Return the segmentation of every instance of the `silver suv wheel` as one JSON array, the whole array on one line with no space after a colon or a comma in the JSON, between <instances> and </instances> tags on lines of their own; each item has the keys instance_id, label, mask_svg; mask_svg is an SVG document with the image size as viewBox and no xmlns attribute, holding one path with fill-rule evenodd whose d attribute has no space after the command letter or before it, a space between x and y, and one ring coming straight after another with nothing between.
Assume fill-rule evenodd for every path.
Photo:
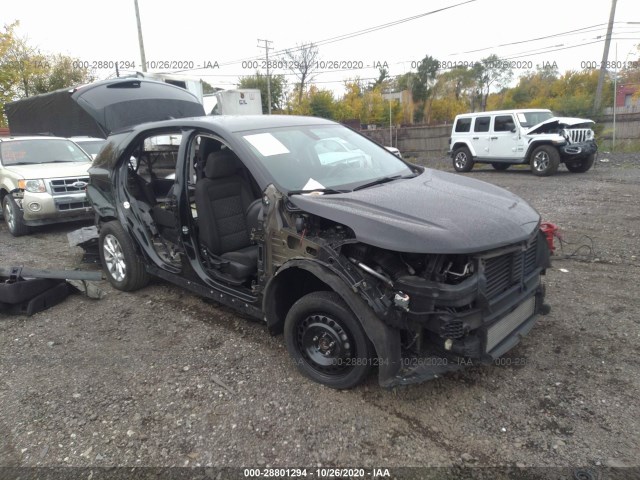
<instances>
[{"instance_id":1,"label":"silver suv wheel","mask_svg":"<svg viewBox=\"0 0 640 480\"><path fill-rule=\"evenodd\" d=\"M13 210L9 201L6 201L4 207L4 217L7 224L11 232L15 231L15 218Z\"/></svg>"},{"instance_id":2,"label":"silver suv wheel","mask_svg":"<svg viewBox=\"0 0 640 480\"><path fill-rule=\"evenodd\" d=\"M104 239L103 248L103 252L105 264L109 273L115 281L122 282L126 277L126 265L123 250L117 238L111 234L107 234Z\"/></svg>"}]
</instances>

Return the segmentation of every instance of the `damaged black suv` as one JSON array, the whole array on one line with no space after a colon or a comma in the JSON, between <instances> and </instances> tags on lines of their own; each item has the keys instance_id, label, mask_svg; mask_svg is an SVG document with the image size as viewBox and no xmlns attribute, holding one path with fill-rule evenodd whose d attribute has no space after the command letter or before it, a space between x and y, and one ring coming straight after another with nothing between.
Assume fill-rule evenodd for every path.
<instances>
[{"instance_id":1,"label":"damaged black suv","mask_svg":"<svg viewBox=\"0 0 640 480\"><path fill-rule=\"evenodd\" d=\"M101 259L108 279L118 289L130 291L144 287L152 274L263 321L272 334L284 332L287 347L301 373L333 388L351 388L360 382L377 366L380 384L387 387L431 379L470 362L489 363L516 345L546 308L541 278L550 260L538 213L520 198L500 188L468 178L411 165L352 130L324 119L287 116L179 118L144 124L111 135L90 170L88 196L95 209ZM349 143L348 151L329 148L334 143Z\"/></svg>"}]
</instances>

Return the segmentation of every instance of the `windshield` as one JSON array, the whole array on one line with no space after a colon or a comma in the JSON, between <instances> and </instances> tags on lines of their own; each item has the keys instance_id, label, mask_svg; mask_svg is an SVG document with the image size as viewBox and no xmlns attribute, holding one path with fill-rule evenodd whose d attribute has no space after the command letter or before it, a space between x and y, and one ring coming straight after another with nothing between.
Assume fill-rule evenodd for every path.
<instances>
[{"instance_id":1,"label":"windshield","mask_svg":"<svg viewBox=\"0 0 640 480\"><path fill-rule=\"evenodd\" d=\"M541 111L537 112L518 112L517 114L519 122L522 127L531 127L547 120L554 117L553 113L549 111Z\"/></svg>"},{"instance_id":2,"label":"windshield","mask_svg":"<svg viewBox=\"0 0 640 480\"><path fill-rule=\"evenodd\" d=\"M106 142L106 140L96 141L84 141L80 140L75 142L77 144L87 153L93 156L98 154L101 148Z\"/></svg>"},{"instance_id":3,"label":"windshield","mask_svg":"<svg viewBox=\"0 0 640 480\"><path fill-rule=\"evenodd\" d=\"M407 165L391 153L362 136L341 125L322 125L320 126L296 126L261 130L241 133L241 137L257 157L260 163L268 172L278 186L289 192L299 190L350 190L383 178L411 176L413 172Z\"/></svg>"},{"instance_id":4,"label":"windshield","mask_svg":"<svg viewBox=\"0 0 640 480\"><path fill-rule=\"evenodd\" d=\"M90 162L91 160L84 151L72 142L65 139L27 139L2 142L0 142L0 158L4 166L19 165L75 162Z\"/></svg>"}]
</instances>

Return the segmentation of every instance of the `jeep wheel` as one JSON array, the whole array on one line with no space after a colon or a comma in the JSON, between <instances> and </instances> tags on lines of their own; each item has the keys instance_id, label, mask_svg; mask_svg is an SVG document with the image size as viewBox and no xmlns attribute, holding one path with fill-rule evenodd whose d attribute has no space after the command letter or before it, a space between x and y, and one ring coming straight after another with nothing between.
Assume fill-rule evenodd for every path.
<instances>
[{"instance_id":1,"label":"jeep wheel","mask_svg":"<svg viewBox=\"0 0 640 480\"><path fill-rule=\"evenodd\" d=\"M491 163L492 166L495 170L500 171L504 171L508 169L511 165L507 163Z\"/></svg>"},{"instance_id":2,"label":"jeep wheel","mask_svg":"<svg viewBox=\"0 0 640 480\"><path fill-rule=\"evenodd\" d=\"M284 331L288 351L300 372L312 380L336 389L349 389L362 382L370 371L373 348L359 321L336 292L319 291L308 294L298 300L291 308L286 317Z\"/></svg>"},{"instance_id":3,"label":"jeep wheel","mask_svg":"<svg viewBox=\"0 0 640 480\"><path fill-rule=\"evenodd\" d=\"M467 147L460 147L454 151L453 156L453 166L457 172L468 172L472 170L474 163L470 152Z\"/></svg>"},{"instance_id":4,"label":"jeep wheel","mask_svg":"<svg viewBox=\"0 0 640 480\"><path fill-rule=\"evenodd\" d=\"M588 157L577 161L570 162L566 162L565 164L567 168L570 172L577 173L583 173L589 170L593 166L595 159L595 154L590 154Z\"/></svg>"},{"instance_id":5,"label":"jeep wheel","mask_svg":"<svg viewBox=\"0 0 640 480\"><path fill-rule=\"evenodd\" d=\"M133 291L143 287L149 282L149 276L140 257L136 252L131 238L118 221L111 221L101 226L99 246L103 269L110 283L116 288L123 291Z\"/></svg>"},{"instance_id":6,"label":"jeep wheel","mask_svg":"<svg viewBox=\"0 0 640 480\"><path fill-rule=\"evenodd\" d=\"M11 196L10 194L6 194L3 199L2 203L4 220L11 234L16 237L28 234L29 232L29 227L24 222L23 213Z\"/></svg>"},{"instance_id":7,"label":"jeep wheel","mask_svg":"<svg viewBox=\"0 0 640 480\"><path fill-rule=\"evenodd\" d=\"M557 172L560 162L560 156L558 152L554 147L547 145L543 145L538 147L533 151L530 162L531 170L536 176L549 176L554 174Z\"/></svg>"}]
</instances>

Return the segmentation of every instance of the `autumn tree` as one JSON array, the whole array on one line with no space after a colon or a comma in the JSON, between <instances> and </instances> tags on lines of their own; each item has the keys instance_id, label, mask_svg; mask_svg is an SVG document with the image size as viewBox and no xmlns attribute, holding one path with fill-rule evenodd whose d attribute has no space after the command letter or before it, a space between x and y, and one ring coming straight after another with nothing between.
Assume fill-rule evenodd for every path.
<instances>
[{"instance_id":1,"label":"autumn tree","mask_svg":"<svg viewBox=\"0 0 640 480\"><path fill-rule=\"evenodd\" d=\"M18 21L4 26L4 30L0 32L0 104L4 104L17 99L90 82L95 79L88 69L82 67L82 63L71 57L59 54L44 54L37 47L30 45L27 39L16 37L15 28L19 25Z\"/></svg>"},{"instance_id":2,"label":"autumn tree","mask_svg":"<svg viewBox=\"0 0 640 480\"><path fill-rule=\"evenodd\" d=\"M384 123L385 113L385 101L382 95L382 90L379 86L364 93L362 99L361 124L380 124Z\"/></svg>"},{"instance_id":3,"label":"autumn tree","mask_svg":"<svg viewBox=\"0 0 640 480\"><path fill-rule=\"evenodd\" d=\"M238 87L242 89L259 89L261 93L262 111L268 113L268 99L267 76L257 71L255 75L243 77L239 79ZM271 102L273 110L283 110L285 106L285 94L287 82L284 75L271 75L270 82Z\"/></svg>"},{"instance_id":4,"label":"autumn tree","mask_svg":"<svg viewBox=\"0 0 640 480\"><path fill-rule=\"evenodd\" d=\"M14 46L15 40L14 29L17 25L17 21L12 24L5 25L3 31L0 31L0 107L13 99L13 88L17 81L17 73L7 54ZM6 125L2 109L0 116L0 126Z\"/></svg>"},{"instance_id":5,"label":"autumn tree","mask_svg":"<svg viewBox=\"0 0 640 480\"><path fill-rule=\"evenodd\" d=\"M363 90L360 79L356 77L356 79L345 81L345 93L340 101L336 102L335 109L335 118L340 121L352 120L356 119L361 120L363 101Z\"/></svg>"}]
</instances>

